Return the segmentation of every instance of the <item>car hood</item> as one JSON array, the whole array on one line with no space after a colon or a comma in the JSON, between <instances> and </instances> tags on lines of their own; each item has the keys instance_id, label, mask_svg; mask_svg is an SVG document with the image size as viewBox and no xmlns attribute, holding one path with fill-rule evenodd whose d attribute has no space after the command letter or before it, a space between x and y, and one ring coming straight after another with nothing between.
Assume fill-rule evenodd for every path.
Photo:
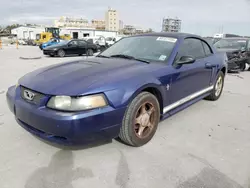
<instances>
[{"instance_id":1,"label":"car hood","mask_svg":"<svg viewBox=\"0 0 250 188\"><path fill-rule=\"evenodd\" d=\"M95 58L84 59L82 60L58 64L36 70L27 74L19 79L19 84L25 87L41 93L52 95L66 95L75 96L80 95L88 91L88 87L96 86L93 84L99 84L99 88L101 83L106 83L102 85L121 79L126 79L132 76L137 75L142 73L143 67L149 66L149 64L132 60L128 60L115 58L109 59L103 58L99 58L95 57Z\"/></svg>"}]
</instances>

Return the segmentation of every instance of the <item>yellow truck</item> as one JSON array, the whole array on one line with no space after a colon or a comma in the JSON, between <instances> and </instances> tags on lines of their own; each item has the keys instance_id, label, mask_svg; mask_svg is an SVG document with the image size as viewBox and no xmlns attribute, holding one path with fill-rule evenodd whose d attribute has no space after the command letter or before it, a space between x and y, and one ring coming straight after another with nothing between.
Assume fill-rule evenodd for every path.
<instances>
[{"instance_id":1,"label":"yellow truck","mask_svg":"<svg viewBox=\"0 0 250 188\"><path fill-rule=\"evenodd\" d=\"M59 38L65 40L69 40L71 39L70 35L66 34L64 35L60 35L60 28L54 27L46 27L44 32L41 33L36 35L36 39L35 41L37 45L39 45L43 43L48 42L50 39L55 38Z\"/></svg>"}]
</instances>

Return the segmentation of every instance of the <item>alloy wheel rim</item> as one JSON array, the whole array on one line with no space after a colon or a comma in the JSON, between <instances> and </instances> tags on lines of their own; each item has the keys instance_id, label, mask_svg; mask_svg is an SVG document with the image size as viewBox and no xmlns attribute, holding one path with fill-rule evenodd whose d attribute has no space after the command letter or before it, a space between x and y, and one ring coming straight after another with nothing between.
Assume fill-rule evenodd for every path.
<instances>
[{"instance_id":1,"label":"alloy wheel rim","mask_svg":"<svg viewBox=\"0 0 250 188\"><path fill-rule=\"evenodd\" d=\"M137 137L141 139L148 137L153 130L155 126L155 121L157 117L156 110L153 104L149 102L145 102L138 108L134 121L134 130Z\"/></svg>"},{"instance_id":2,"label":"alloy wheel rim","mask_svg":"<svg viewBox=\"0 0 250 188\"><path fill-rule=\"evenodd\" d=\"M60 51L60 56L64 56L64 51Z\"/></svg>"},{"instance_id":3,"label":"alloy wheel rim","mask_svg":"<svg viewBox=\"0 0 250 188\"><path fill-rule=\"evenodd\" d=\"M220 76L217 81L215 87L215 95L218 96L219 96L222 90L222 84L223 86L222 77Z\"/></svg>"},{"instance_id":4,"label":"alloy wheel rim","mask_svg":"<svg viewBox=\"0 0 250 188\"><path fill-rule=\"evenodd\" d=\"M89 53L88 53L90 56L93 55L92 50L89 50Z\"/></svg>"}]
</instances>

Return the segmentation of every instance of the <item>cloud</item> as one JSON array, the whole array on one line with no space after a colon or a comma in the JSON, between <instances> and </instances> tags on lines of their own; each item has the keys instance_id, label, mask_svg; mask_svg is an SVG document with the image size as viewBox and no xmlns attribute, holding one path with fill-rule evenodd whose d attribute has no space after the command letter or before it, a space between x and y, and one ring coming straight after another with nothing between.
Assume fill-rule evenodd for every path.
<instances>
[{"instance_id":1,"label":"cloud","mask_svg":"<svg viewBox=\"0 0 250 188\"><path fill-rule=\"evenodd\" d=\"M202 33L211 35L223 26L226 32L235 32L239 34L250 35L248 32L250 29L250 0L185 0L132 0L123 1L119 0L97 0L93 1L85 0L73 0L69 1L63 0L16 0L14 1L5 1L1 2L0 11L0 15L1 19L0 24L8 24L12 22L24 22L53 24L54 19L64 16L81 17L91 19L104 19L105 12L109 6L118 10L120 17L124 22L126 24L134 24L146 28L152 28L159 31L161 27L162 18L168 16L182 18L183 28L182 26L184 32Z\"/></svg>"}]
</instances>

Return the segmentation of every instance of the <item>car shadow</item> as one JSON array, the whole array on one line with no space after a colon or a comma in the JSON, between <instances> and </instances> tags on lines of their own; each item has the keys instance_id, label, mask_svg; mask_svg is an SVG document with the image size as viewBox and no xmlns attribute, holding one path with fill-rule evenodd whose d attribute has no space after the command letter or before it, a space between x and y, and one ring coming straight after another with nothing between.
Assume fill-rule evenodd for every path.
<instances>
[{"instance_id":1,"label":"car shadow","mask_svg":"<svg viewBox=\"0 0 250 188\"><path fill-rule=\"evenodd\" d=\"M74 168L74 156L72 151L62 150L58 150L52 157L48 165L49 166L44 166L37 169L32 173L26 182L25 186L23 187L28 188L37 188L41 187L46 188L73 188L72 182L75 180L82 179L86 179L93 178L94 176L92 169L88 168L80 167Z\"/></svg>"},{"instance_id":2,"label":"car shadow","mask_svg":"<svg viewBox=\"0 0 250 188\"><path fill-rule=\"evenodd\" d=\"M31 134L31 136L46 144L59 149L64 150L81 150L90 149L96 147L102 146L110 144L112 144L112 139L99 139L86 143L79 143L74 145L72 144L61 144L54 142L48 141L36 136L36 135Z\"/></svg>"}]
</instances>

